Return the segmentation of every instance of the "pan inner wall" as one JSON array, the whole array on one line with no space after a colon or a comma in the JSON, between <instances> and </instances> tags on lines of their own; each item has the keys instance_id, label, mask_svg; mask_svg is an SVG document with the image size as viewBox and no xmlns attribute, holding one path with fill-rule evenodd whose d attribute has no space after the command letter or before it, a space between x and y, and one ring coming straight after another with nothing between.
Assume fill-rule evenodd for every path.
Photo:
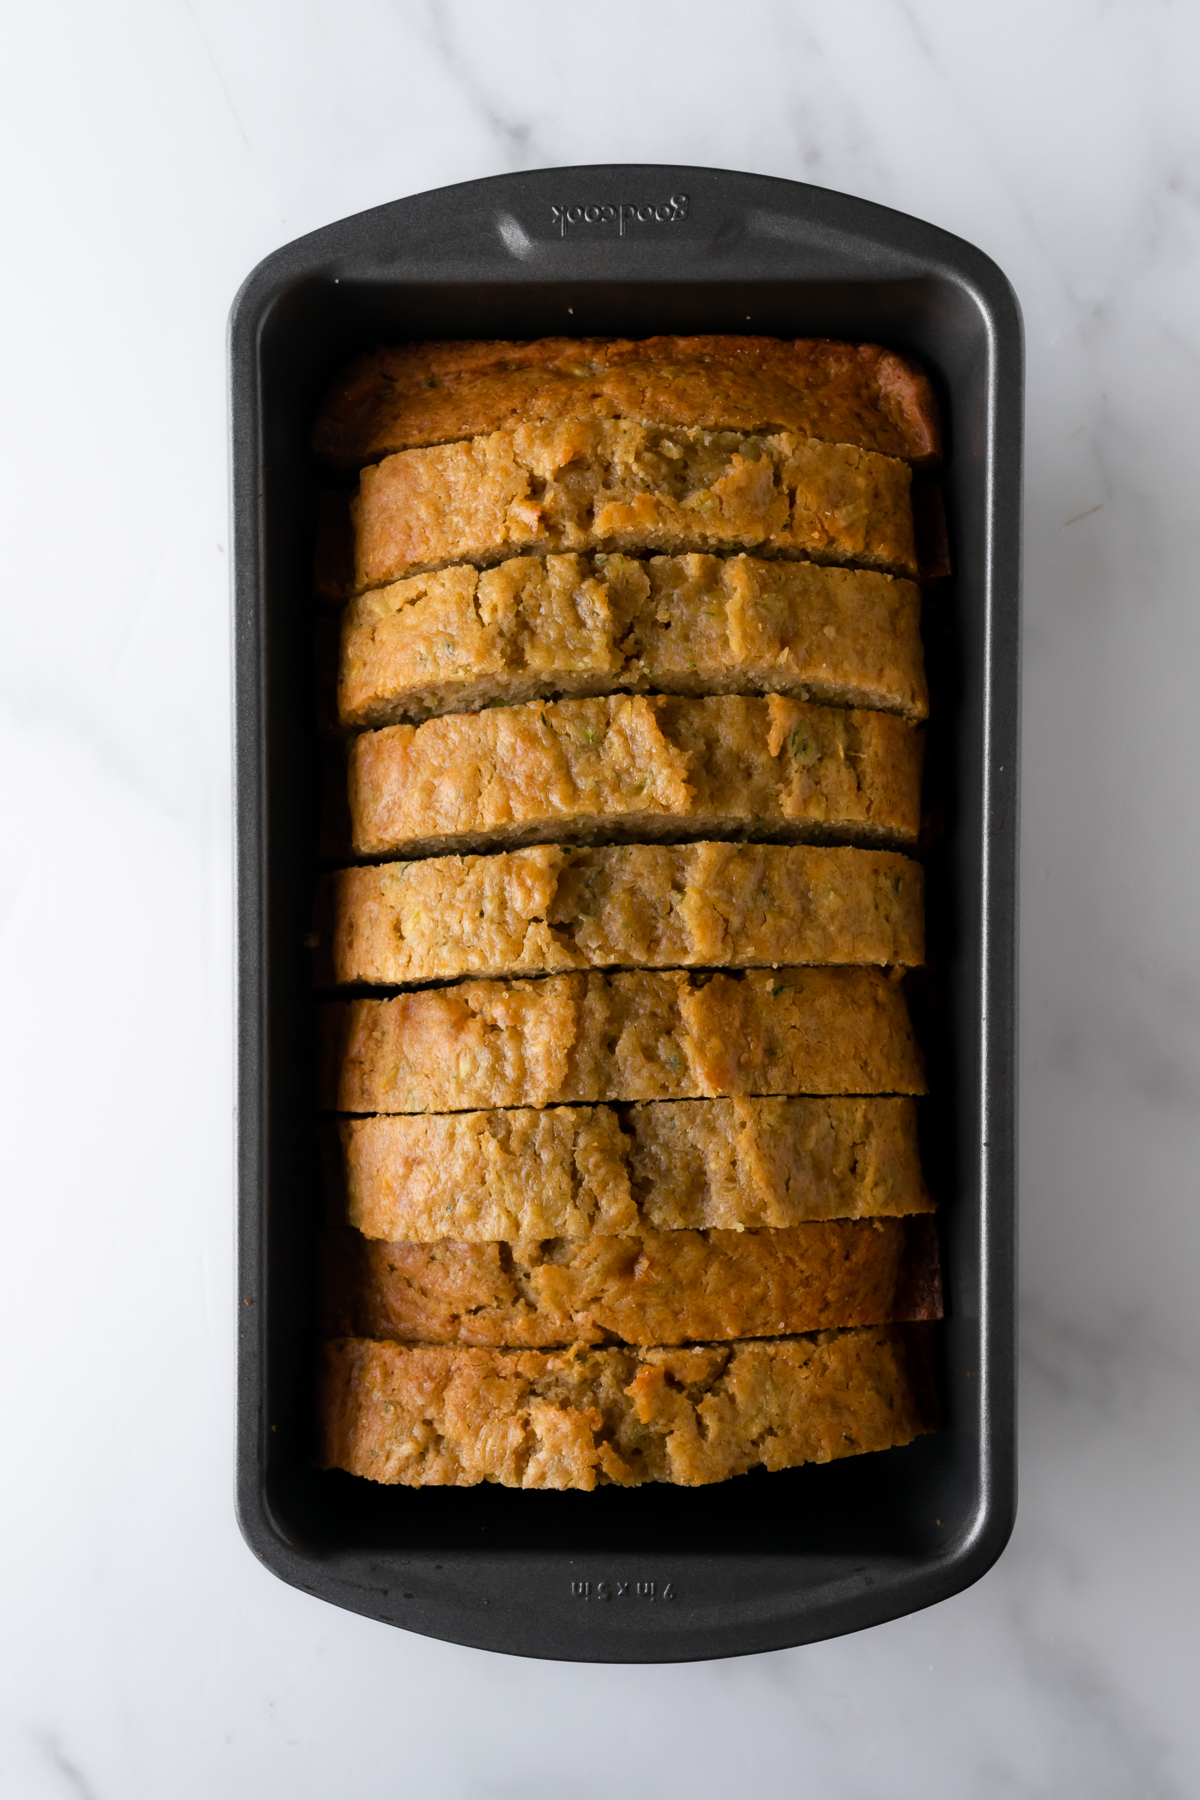
<instances>
[{"instance_id":1,"label":"pan inner wall","mask_svg":"<svg viewBox=\"0 0 1200 1800\"><path fill-rule=\"evenodd\" d=\"M963 672L981 668L983 596L972 591L970 572L985 566L983 459L969 454L987 411L981 321L951 282L507 283L395 284L310 281L274 307L261 343L264 474L263 702L267 793L263 847L267 995L265 1191L267 1263L267 1505L281 1535L306 1551L428 1558L439 1555L698 1555L761 1559L763 1577L778 1583L777 1558L788 1557L792 1587L820 1586L871 1558L927 1561L968 1531L979 1502L977 1483L963 1474L978 1467L979 1416L973 1374L979 1363L978 1025L981 820L978 811L982 692ZM425 338L745 331L785 336L822 335L875 340L920 358L938 386L948 429L943 484L958 575L938 599L929 655L936 702L929 760L940 772L944 835L927 865L931 979L921 1002L933 1097L923 1106L924 1161L940 1210L948 1316L939 1331L945 1430L903 1450L767 1475L763 1470L708 1489L601 1489L592 1494L388 1489L310 1468L311 1372L317 1335L314 1238L322 1220L314 1090L315 1008L304 938L317 867L317 748L310 676L313 611L307 596L318 476L307 442L312 417L332 373L358 351L377 344Z\"/></svg>"}]
</instances>

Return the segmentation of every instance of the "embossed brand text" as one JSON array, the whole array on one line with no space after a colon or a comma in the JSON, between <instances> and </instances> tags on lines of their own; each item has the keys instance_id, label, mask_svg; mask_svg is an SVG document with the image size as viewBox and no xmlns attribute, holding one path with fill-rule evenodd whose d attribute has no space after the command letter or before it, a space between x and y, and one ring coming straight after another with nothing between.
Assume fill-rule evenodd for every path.
<instances>
[{"instance_id":1,"label":"embossed brand text","mask_svg":"<svg viewBox=\"0 0 1200 1800\"><path fill-rule=\"evenodd\" d=\"M619 236L625 236L631 224L672 223L688 218L689 198L686 194L674 194L666 202L635 205L624 203L551 205L552 222L559 230L561 236L566 237L568 228L583 225L592 226L617 224Z\"/></svg>"},{"instance_id":2,"label":"embossed brand text","mask_svg":"<svg viewBox=\"0 0 1200 1800\"><path fill-rule=\"evenodd\" d=\"M586 1581L571 1581L571 1594L576 1599L605 1601L630 1597L651 1600L675 1600L672 1582L600 1580L595 1582Z\"/></svg>"}]
</instances>

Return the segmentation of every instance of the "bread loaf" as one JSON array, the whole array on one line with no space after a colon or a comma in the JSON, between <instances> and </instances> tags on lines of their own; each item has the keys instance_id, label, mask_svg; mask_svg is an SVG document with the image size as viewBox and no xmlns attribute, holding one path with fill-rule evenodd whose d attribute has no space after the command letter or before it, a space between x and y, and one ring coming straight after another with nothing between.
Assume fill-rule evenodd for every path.
<instances>
[{"instance_id":1,"label":"bread loaf","mask_svg":"<svg viewBox=\"0 0 1200 1800\"><path fill-rule=\"evenodd\" d=\"M879 346L814 339L789 341L754 335L657 336L643 340L546 338L530 342L484 341L421 343L373 351L340 375L318 421L313 440L319 454L348 467L401 449L437 444L531 421L625 417L645 424L758 431L782 428L903 458L919 466L936 462L941 448L937 407L929 382L918 366Z\"/></svg>"},{"instance_id":2,"label":"bread loaf","mask_svg":"<svg viewBox=\"0 0 1200 1800\"><path fill-rule=\"evenodd\" d=\"M388 1484L466 1486L489 1480L508 1487L592 1490L603 1483L630 1486L656 1480L697 1487L761 1466L776 1470L905 1444L936 1424L927 1325L901 1325L676 1349L590 1348L555 1352L416 1346L349 1338L326 1344L319 1407L319 1463Z\"/></svg>"},{"instance_id":3,"label":"bread loaf","mask_svg":"<svg viewBox=\"0 0 1200 1800\"><path fill-rule=\"evenodd\" d=\"M472 976L495 977L605 967L741 967L788 964L867 964L917 966L923 959L923 871L920 865L891 851L707 842L687 845L632 845L585 849L546 845L488 856L446 857L345 869L324 879L318 901L318 977L325 982L403 984Z\"/></svg>"},{"instance_id":4,"label":"bread loaf","mask_svg":"<svg viewBox=\"0 0 1200 1800\"><path fill-rule=\"evenodd\" d=\"M892 1096L868 1098L764 1097L641 1103L619 1107L559 1106L420 1115L388 1115L340 1120L331 1214L371 1238L428 1242L448 1238L478 1243L660 1231L789 1227L811 1220L900 1216L933 1210L920 1167L914 1100Z\"/></svg>"},{"instance_id":5,"label":"bread loaf","mask_svg":"<svg viewBox=\"0 0 1200 1800\"><path fill-rule=\"evenodd\" d=\"M688 698L613 695L604 698L530 703L365 732L350 746L349 795L354 849L359 855L415 855L516 846L532 840L749 836L910 844L919 830L923 738L918 727L889 714L813 706L777 696Z\"/></svg>"},{"instance_id":6,"label":"bread loaf","mask_svg":"<svg viewBox=\"0 0 1200 1800\"><path fill-rule=\"evenodd\" d=\"M695 554L639 560L625 555L518 557L481 571L467 563L368 590L349 603L342 626L338 691L340 718L348 728L374 727L544 696L583 696L618 689L698 694L771 692L924 718L928 708L920 631L920 593L915 584L872 571L828 567L804 561Z\"/></svg>"},{"instance_id":7,"label":"bread loaf","mask_svg":"<svg viewBox=\"0 0 1200 1800\"><path fill-rule=\"evenodd\" d=\"M323 1005L320 1101L339 1149L324 1248L320 1464L390 1484L590 1488L657 1480L693 1485L906 1443L936 1423L927 1328L942 1313L937 1241L917 1146L915 1101L926 1083L899 976L923 959L923 871L899 850L917 842L926 713L912 473L940 456L936 403L921 371L880 347L742 337L413 345L365 356L339 380L313 435L320 455L359 474L357 493L324 503L315 577L320 595L344 599L334 717L330 618L324 730L358 732L348 746L349 835L327 839L375 862L324 877L317 908L317 981L406 991Z\"/></svg>"},{"instance_id":8,"label":"bread loaf","mask_svg":"<svg viewBox=\"0 0 1200 1800\"><path fill-rule=\"evenodd\" d=\"M872 969L788 969L706 977L681 973L569 974L528 981L476 981L325 1008L325 1104L347 1113L454 1111L499 1107L753 1095L922 1093L925 1077L900 985Z\"/></svg>"},{"instance_id":9,"label":"bread loaf","mask_svg":"<svg viewBox=\"0 0 1200 1800\"><path fill-rule=\"evenodd\" d=\"M551 425L526 425L457 443L400 452L363 470L351 511L355 537L354 584L360 590L463 561L491 563L525 552L718 551L748 549L825 563L851 563L914 579L918 575L909 466L898 459L784 432L773 435L654 429L622 421L577 420Z\"/></svg>"},{"instance_id":10,"label":"bread loaf","mask_svg":"<svg viewBox=\"0 0 1200 1800\"><path fill-rule=\"evenodd\" d=\"M742 1231L665 1231L569 1240L390 1242L370 1240L349 1229L326 1233L326 1335L365 1336L398 1341L532 1348L619 1341L647 1346L803 1333L824 1329L937 1318L941 1313L936 1237L929 1217L808 1223L790 1228Z\"/></svg>"}]
</instances>

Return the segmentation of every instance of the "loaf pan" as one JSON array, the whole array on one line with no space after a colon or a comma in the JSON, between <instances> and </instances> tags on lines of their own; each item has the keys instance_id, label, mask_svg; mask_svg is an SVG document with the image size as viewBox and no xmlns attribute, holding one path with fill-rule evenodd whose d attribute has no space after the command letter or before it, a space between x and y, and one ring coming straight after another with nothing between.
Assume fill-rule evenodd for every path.
<instances>
[{"instance_id":1,"label":"loaf pan","mask_svg":"<svg viewBox=\"0 0 1200 1800\"><path fill-rule=\"evenodd\" d=\"M238 958L238 1518L251 1549L281 1579L328 1602L428 1636L509 1653L572 1660L655 1663L758 1652L842 1634L922 1608L974 1583L1003 1550L1014 1517L1015 957L1022 361L1019 306L997 265L963 240L896 212L805 184L693 167L616 165L536 171L453 186L374 209L294 241L260 263L237 295L230 321L233 508ZM871 340L918 358L933 379L945 414L947 453L941 476L955 571L926 609L936 707L929 749L938 792L928 862L930 966L923 1020L934 1091L923 1112L926 1165L939 1202L948 1315L937 1336L944 1429L903 1449L692 1489L652 1486L581 1493L387 1488L313 1467L312 1393L317 1314L314 1242L322 1211L314 1093L315 1011L307 937L318 857L319 753L314 714L312 564L319 473L308 444L315 413L334 373L361 349L408 339L745 332Z\"/></svg>"}]
</instances>

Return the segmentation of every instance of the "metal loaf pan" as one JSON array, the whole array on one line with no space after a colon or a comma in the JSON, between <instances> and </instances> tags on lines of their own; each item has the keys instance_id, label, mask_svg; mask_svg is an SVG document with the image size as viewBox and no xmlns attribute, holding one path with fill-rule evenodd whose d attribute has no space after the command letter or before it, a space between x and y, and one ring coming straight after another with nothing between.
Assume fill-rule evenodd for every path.
<instances>
[{"instance_id":1,"label":"metal loaf pan","mask_svg":"<svg viewBox=\"0 0 1200 1800\"><path fill-rule=\"evenodd\" d=\"M257 267L235 299L230 329L235 585L240 1220L238 1502L241 1527L255 1554L286 1582L345 1608L437 1638L528 1656L622 1662L688 1660L762 1651L849 1632L924 1607L972 1584L1003 1550L1014 1517L1015 920L1022 351L1019 308L1002 272L968 243L899 213L814 187L737 173L673 166L592 166L497 177L416 196L335 224L280 249ZM688 1491L661 1486L579 1493L388 1489L311 1467L315 1323L314 1236L321 1210L314 1094L314 1003L306 938L317 859L318 759L313 703L311 568L318 475L308 444L315 411L334 372L361 348L409 339L746 331L873 340L918 357L938 385L948 431L943 484L956 573L928 610L937 713L929 737L942 823L929 853L930 997L925 1024L934 1092L925 1109L926 1163L940 1202L948 1316L938 1335L945 1429L903 1449Z\"/></svg>"}]
</instances>

